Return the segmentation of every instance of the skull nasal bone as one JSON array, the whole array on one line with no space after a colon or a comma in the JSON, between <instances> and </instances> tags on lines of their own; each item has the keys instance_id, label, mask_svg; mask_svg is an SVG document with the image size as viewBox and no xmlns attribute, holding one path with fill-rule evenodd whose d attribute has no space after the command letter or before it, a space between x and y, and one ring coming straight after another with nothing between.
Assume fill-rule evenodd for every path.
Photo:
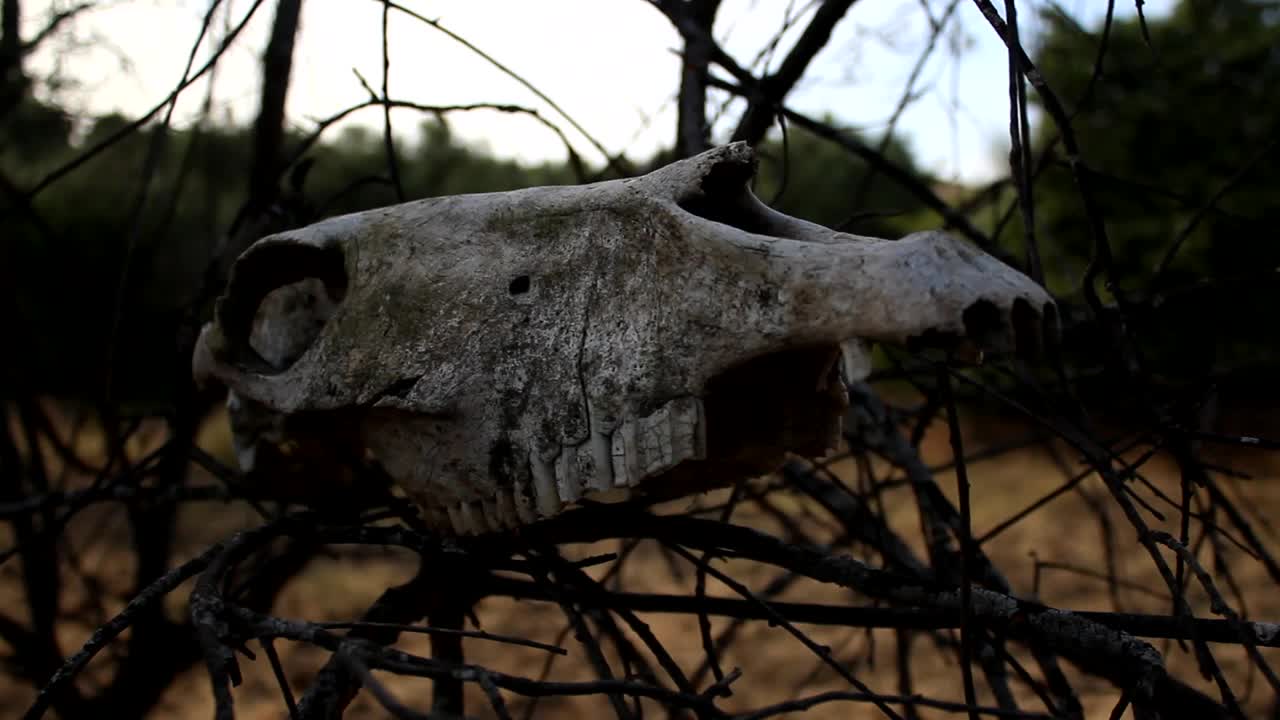
<instances>
[{"instance_id":1,"label":"skull nasal bone","mask_svg":"<svg viewBox=\"0 0 1280 720\"><path fill-rule=\"evenodd\" d=\"M682 199L678 204L684 210L698 217L756 234L772 234L768 218L759 213L751 196L750 183L755 173L755 163L725 160L708 167L701 181L700 191Z\"/></svg>"}]
</instances>

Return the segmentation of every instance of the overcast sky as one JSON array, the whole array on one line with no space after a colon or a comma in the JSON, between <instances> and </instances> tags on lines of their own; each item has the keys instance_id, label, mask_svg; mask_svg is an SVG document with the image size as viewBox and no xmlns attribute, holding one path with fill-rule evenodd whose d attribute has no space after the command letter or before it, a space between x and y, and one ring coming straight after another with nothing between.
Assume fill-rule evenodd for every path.
<instances>
[{"instance_id":1,"label":"overcast sky","mask_svg":"<svg viewBox=\"0 0 1280 720\"><path fill-rule=\"evenodd\" d=\"M405 5L440 22L518 72L556 102L611 152L624 150L637 159L672 141L680 40L663 16L642 0L401 0ZM48 45L31 61L31 70L44 73L58 63L81 84L61 97L82 112L120 111L135 116L159 102L179 79L208 4L205 0L108 0L104 7L82 16L63 40ZM977 181L999 175L1007 145L1006 54L971 0L960 1L952 31L930 59L899 127L923 164L944 178ZM861 0L854 5L787 103L812 114L833 113L841 122L874 133L883 130L930 32L921 5L940 15L949 0ZM288 109L288 122L304 130L318 118L368 98L352 71L354 67L376 87L381 83L381 4L374 0L308 0L304 6ZM392 97L426 104L511 103L533 107L562 126L585 158L598 161L601 156L530 92L440 32L393 11L390 29ZM214 91L221 114L246 122L257 108L258 59L273 17L274 2L265 2L214 76ZM564 158L559 140L532 120L488 111L451 116L457 133L498 153L530 161ZM808 5L801 0L724 0L715 30L716 39L742 64L747 65L768 42L789 10ZM1101 22L1107 0L1064 0L1060 3L1087 24ZM209 87L198 82L185 93L177 115L179 122L190 120ZM33 30L57 0L24 3ZM393 116L400 135L411 137L420 119L407 112ZM1035 2L1019 2L1024 33L1035 33ZM227 0L232 25L240 21L252 0ZM352 121L380 127L380 111L370 108ZM1148 15L1161 14L1172 1L1148 0ZM1134 3L1121 0L1117 15L1131 16ZM791 33L782 42L775 65L797 33ZM724 140L732 125L721 123L715 139ZM199 57L208 58L208 42Z\"/></svg>"}]
</instances>

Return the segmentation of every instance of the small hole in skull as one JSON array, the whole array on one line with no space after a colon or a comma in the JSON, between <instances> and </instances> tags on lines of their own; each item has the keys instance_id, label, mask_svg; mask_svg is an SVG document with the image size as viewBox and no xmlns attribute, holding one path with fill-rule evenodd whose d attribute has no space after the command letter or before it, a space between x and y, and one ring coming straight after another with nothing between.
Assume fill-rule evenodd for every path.
<instances>
[{"instance_id":1,"label":"small hole in skull","mask_svg":"<svg viewBox=\"0 0 1280 720\"><path fill-rule=\"evenodd\" d=\"M531 278L527 275L520 275L510 281L508 289L511 295L520 295L528 292L531 286Z\"/></svg>"}]
</instances>

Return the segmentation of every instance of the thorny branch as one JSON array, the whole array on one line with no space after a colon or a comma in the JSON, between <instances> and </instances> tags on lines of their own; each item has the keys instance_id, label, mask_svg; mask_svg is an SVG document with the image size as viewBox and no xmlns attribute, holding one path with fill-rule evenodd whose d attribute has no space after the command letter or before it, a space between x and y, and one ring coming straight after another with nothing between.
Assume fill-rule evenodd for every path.
<instances>
[{"instance_id":1,"label":"thorny branch","mask_svg":"<svg viewBox=\"0 0 1280 720\"><path fill-rule=\"evenodd\" d=\"M692 154L713 142L705 110L710 88L746 99L733 136L759 143L774 120L784 120L842 148L912 193L954 229L994 252L1004 223L1021 209L1029 272L1042 275L1034 184L1061 144L1095 236L1084 291L1091 312L1114 329L1096 354L1115 355L1149 420L1134 435L1112 440L1091 424L1066 372L1045 381L1023 366L1012 372L961 371L912 357L893 378L914 388L911 403L869 383L852 383L844 456L857 466L856 484L835 469L838 458L789 462L777 481L742 482L723 506L648 509L645 503L580 509L511 536L452 541L427 533L406 506L372 508L354 519L276 507L194 445L196 428L212 400L191 387L170 414L163 444L139 458L124 449L143 434L114 408L103 408L107 458L82 458L36 399L4 387L5 422L0 433L0 518L11 530L0 563L21 562L29 617L0 614L0 637L37 693L24 717L90 715L86 676L93 661L130 633L129 656L163 648L170 668L150 680L121 669L102 706L133 692L156 693L184 666L204 660L219 718L234 717L235 688L260 646L290 718L340 717L362 690L397 717L431 717L391 676L431 678L438 710L462 714L466 685L477 687L495 718L546 697L601 697L618 718L640 717L648 703L666 707L674 716L767 718L835 703L862 703L888 717L916 718L924 708L983 717L1083 717L1077 671L1106 679L1135 717L1244 717L1248 699L1214 654L1238 646L1275 694L1280 682L1261 649L1280 647L1280 624L1248 618L1237 580L1239 566L1255 562L1271 582L1280 583L1274 531L1234 494L1237 474L1202 457L1203 443L1274 452L1280 441L1176 423L1156 401L1126 321L1144 308L1113 285L1113 253L1093 183L1122 182L1087 165L1068 111L1028 55L1018 30L1016 2L974 1L1009 54L1010 178L991 187L1014 187L1017 197L991 233L923 180L885 158L887 139L878 146L788 107L787 99L855 1L816 2L799 38L774 71L741 67L712 37L719 1L655 2L683 39L677 153ZM614 174L629 174L628 164L521 74L440 23L390 0L382 5L382 83L366 100L325 118L284 153L282 87L263 123L268 151L256 153L251 196L270 197L285 170L301 165L324 133L364 108L382 110L386 181L404 198L392 124L393 108L434 114L486 110L530 116L555 134L580 179L592 176L562 129L534 109L511 104L434 105L391 97L389 19L393 10L456 41L525 88L597 150ZM125 507L138 542L136 588L73 654L59 647L60 595L80 574L65 537L70 525L108 505ZM352 547L406 549L420 565L409 583L386 590L358 621L324 622L278 617L270 609L275 596L316 552L350 552ZM983 463L1026 449L1028 442L969 451L961 413L985 403L1022 416L1036 428L1031 445L1053 454L1067 479L990 524L974 523L982 504ZM55 237L33 200L113 146L161 117L141 182L144 203L175 103L187 88L214 71L263 3L256 0L222 34L204 65L194 65L219 2L213 2L178 85L148 111L24 187L2 177L7 221L32 223L46 239ZM1084 497L1102 530L1106 569L1037 558L1030 591L1011 581L995 560L998 543L1074 493ZM785 699L751 707L734 692L762 679L727 662L753 651L751 630L771 625L790 635L849 690L799 690ZM250 503L266 521L170 567L173 524L179 508L198 503ZM499 597L558 610L574 642L547 642L464 627L485 616L480 600ZM879 692L859 674L877 651L851 658L823 644L822 627L891 631L897 644L897 691ZM1275 150L1265 144L1203 204L1161 188L1148 188L1194 210L1153 270L1153 288L1189 236L1234 186ZM1113 612L1080 611L1040 598L1041 576L1050 570L1108 583ZM958 658L964 698L926 696L913 690L912 664L927 637L936 652ZM505 672L467 661L463 649L481 641L547 654L546 674ZM645 552L667 554L676 590L635 592L624 581ZM1119 576L1113 555L1126 530L1133 531L1160 581L1144 584ZM692 615L701 630L696 673L652 616ZM1214 701L1176 670L1148 639L1179 640L1221 697ZM330 658L296 699L290 686L293 643L323 649ZM1057 132L1033 167L1027 84L1037 93ZM890 122L896 124L956 4L953 0L937 18L925 2L932 32ZM596 680L552 680L551 658L585 655ZM944 419L953 455L940 465L925 462L929 426ZM1171 458L1180 471L1180 492L1167 493L1146 476L1159 457ZM165 600L195 577L185 623L164 617ZM42 41L93 3L79 3L55 14L22 50ZM1111 1L1085 98L1102 80L1114 5ZM1168 614L1121 611L1120 599L1140 594L1158 599ZM581 545L619 541L627 550L576 562ZM408 634L433 638L432 658L395 647ZM796 602L785 593L837 588L842 601ZM68 488L51 468L56 464L95 479L88 486ZM889 509L912 505L920 544ZM979 703L975 663L995 705ZM277 60L290 63L292 38L280 36ZM956 475L958 504L941 485L946 472ZM1103 277L1118 304L1106 305L1095 285ZM1196 292L1220 291L1221 278L1209 278ZM277 12L293 13L293 26L300 3L285 1ZM1197 615L1199 597L1218 618ZM249 568L286 567L277 576ZM197 467L217 481L195 480Z\"/></svg>"}]
</instances>

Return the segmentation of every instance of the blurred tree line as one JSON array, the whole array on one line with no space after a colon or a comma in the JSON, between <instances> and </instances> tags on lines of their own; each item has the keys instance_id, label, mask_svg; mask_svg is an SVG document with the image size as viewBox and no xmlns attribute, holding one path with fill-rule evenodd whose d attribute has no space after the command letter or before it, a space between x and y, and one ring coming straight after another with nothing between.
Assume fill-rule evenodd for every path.
<instances>
[{"instance_id":1,"label":"blurred tree line","mask_svg":"<svg viewBox=\"0 0 1280 720\"><path fill-rule=\"evenodd\" d=\"M1136 304L1154 374L1207 379L1225 368L1265 367L1273 357L1275 331L1252 310L1275 306L1280 247L1271 233L1280 205L1274 156L1279 119L1274 99L1280 90L1280 12L1272 2L1182 0L1165 20L1116 20L1108 30L1082 27L1067 13L1049 9L1034 59L1069 108L1095 184L1115 257L1114 298ZM180 130L153 126L127 137L33 198L25 213L21 191L128 121L111 115L73 124L63 111L27 95L0 119L0 171L15 190L0 196L5 252L19 310L17 333L27 367L20 373L56 395L93 396L102 391L107 359L98 348L113 348L117 396L151 404L165 398L153 360L171 355L172 330L201 287L201 274L241 208L252 146L249 129L203 122ZM853 232L891 237L942 224L920 199L830 143L793 127L785 144L774 138L764 143L758 194L785 212ZM381 133L349 125L314 146L296 168L283 202L291 225L394 202ZM416 141L396 144L401 181L409 199L579 181L569 163L520 164L459 140L442 117L421 123ZM1092 242L1076 188L1050 122L1041 122L1036 140L1035 220L1051 289L1065 297L1077 296ZM932 184L903 141L891 138L882 153L892 162ZM1022 249L1021 217L1016 212L999 240L1015 257ZM1097 72L1090 62L1105 41L1107 53ZM989 231L998 225L979 212L974 221ZM296 147L303 137L288 134L284 147ZM977 190L947 188L949 195L973 195ZM1007 206L1012 190L996 197Z\"/></svg>"},{"instance_id":2,"label":"blurred tree line","mask_svg":"<svg viewBox=\"0 0 1280 720\"><path fill-rule=\"evenodd\" d=\"M169 388L157 387L157 360L173 355L172 338L184 311L197 299L204 271L244 201L243 182L251 160L250 128L205 123L186 128L162 130L158 124L130 135L36 196L31 206L42 222L25 222L10 198L0 201L6 220L6 260L11 263L19 307L25 377L35 379L47 393L93 397L102 391L108 358L98 349L113 346L115 374L111 382L118 398L148 406L165 400ZM283 227L397 202L386 172L386 152L381 133L351 124L313 147L295 167L278 211L288 213ZM421 122L415 143L396 143L400 178L408 199L578 182L569 162L528 165L492 156L485 148L462 142L443 118ZM818 138L797 131L789 137L789 161L783 162L780 142L764 147L761 194L786 211L836 226L851 220L843 189L859 180L867 168ZM45 175L125 125L129 120L117 115L91 119L80 134L63 110L28 98L0 121L0 170L16 187L32 187ZM869 178L867 204L886 210L855 227L861 232L895 234L894 219L919 210L920 202L884 179ZM911 157L901 142L889 143L891 155L910 168ZM146 164L156 142L164 148L152 169ZM286 147L295 147L305 139L297 135L286 138ZM139 195L147 171L154 173L144 196ZM120 297L126 255L129 278ZM117 305L123 311L117 327Z\"/></svg>"},{"instance_id":3,"label":"blurred tree line","mask_svg":"<svg viewBox=\"0 0 1280 720\"><path fill-rule=\"evenodd\" d=\"M180 318L200 290L202 275L241 207L252 148L248 128L204 125L161 132L158 125L128 136L36 196L30 205L42 222L24 222L16 207L2 207L6 217L6 261L11 262L25 337L26 373L55 394L93 395L102 389L105 358L88 349L108 347L114 331L117 375L112 381L123 397L148 402L164 397L165 389L148 387L157 372L150 359L172 356L171 340ZM326 216L394 202L381 178L386 161L380 136L353 126L332 142L316 146L309 155L305 184L284 195L279 211L290 214L284 225L302 224ZM401 151L402 180L414 197L509 188L568 181L567 168L556 166L523 167L462 146L443 123L426 123L419 143ZM27 187L128 122L118 115L92 119L83 137L75 138L73 125L59 109L27 100L4 118L0 130L0 168L15 185ZM155 142L164 148L153 168L146 167ZM128 254L129 271L123 294L120 283ZM123 311L118 329L115 320L117 306Z\"/></svg>"},{"instance_id":4,"label":"blurred tree line","mask_svg":"<svg viewBox=\"0 0 1280 720\"><path fill-rule=\"evenodd\" d=\"M1280 215L1280 171L1276 151L1280 130L1280 3L1255 0L1180 0L1163 20L1118 19L1109 27L1084 28L1062 9L1048 9L1035 60L1050 84L1067 105L1112 248L1114 285L1101 291L1133 311L1126 319L1140 342L1147 371L1155 382L1235 385L1237 399L1272 397L1277 384L1270 370L1280 358L1280 333L1265 312L1280 305L1280 241L1275 234ZM1034 190L1037 229L1051 288L1063 295L1077 295L1091 252L1091 237L1079 193L1051 122L1046 117L1038 129L1036 154L1048 160ZM1103 46L1106 52L1100 64L1093 61Z\"/></svg>"},{"instance_id":5,"label":"blurred tree line","mask_svg":"<svg viewBox=\"0 0 1280 720\"><path fill-rule=\"evenodd\" d=\"M96 2L68 3L34 34L18 35L20 0L0 0L0 317L7 321L0 358L0 395L15 408L12 433L0 433L0 494L21 560L29 629L0 615L0 639L11 651L5 672L39 688L63 663L59 621L75 613L59 598L80 569L55 541L81 504L62 509L66 477L95 474L93 491L137 493L125 502L133 562L107 564L132 586L118 597L134 597L175 566L177 540L189 526L174 503L147 492L187 488L198 423L221 398L192 386L189 368L193 332L226 278L212 271L229 247L238 249L262 234L396 201L395 175L408 199L610 178L615 170L553 162L530 166L502 159L457 138L444 117L427 115L409 141L399 140L392 174L382 132L354 125L330 129L316 145L283 121L301 0L275 0L276 15L263 56L259 121L247 127L215 122L207 104L203 120L176 128L154 119L133 133L134 120L121 116L75 117L55 101L58 82L26 76L21 60L61 22ZM1088 401L1042 417L1111 410L1122 403L1160 412L1130 416L1153 444L1192 441L1164 429L1167 405L1190 406L1214 395L1202 386L1235 383L1234 400L1260 400L1274 410L1277 331L1267 314L1280 298L1274 278L1280 255L1270 230L1277 207L1275 156L1280 55L1278 3L1255 0L1179 0L1164 18L1085 28L1049 2L1042 36L1025 39L1037 65L1068 107L1108 232L1115 261L1101 290L1109 308L1084 308L1080 282L1096 249L1076 184L1051 122L1038 121L1033 136L1032 214L1049 284L1069 317L1066 369ZM852 151L827 139L798 129L793 117L787 135L761 141L757 195L780 210L850 232L887 237L942 225L938 195L1014 259L1024 256L1025 229L1008 179L985 189L943 186L919 167L905 141L865 134ZM188 617L177 621L155 602L133 618L119 671L101 692L63 692L61 715L142 717L181 671L202 657ZM708 144L709 78L734 74L711 53L718 1L655 0L685 41L675 151L633 165L638 173ZM759 140L852 2L823 1L783 62L737 78L747 111L733 136ZM49 482L40 451L42 399L49 395L96 404L106 438L104 463ZM246 607L269 610L277 594L317 551L304 542L263 559L263 578L245 594ZM164 416L166 444L135 468L121 448L142 418ZM1101 367L1128 358L1114 349L1132 336L1141 368ZM1185 446L1177 456L1189 484L1203 470ZM932 390L918 417L927 422L943 406ZM920 181L913 191L895 181L884 167ZM116 137L107 149L80 164L87 150ZM941 572L953 553L942 547L933 568ZM858 152L877 152L878 173ZM1019 376L1014 393L1033 384Z\"/></svg>"}]
</instances>

